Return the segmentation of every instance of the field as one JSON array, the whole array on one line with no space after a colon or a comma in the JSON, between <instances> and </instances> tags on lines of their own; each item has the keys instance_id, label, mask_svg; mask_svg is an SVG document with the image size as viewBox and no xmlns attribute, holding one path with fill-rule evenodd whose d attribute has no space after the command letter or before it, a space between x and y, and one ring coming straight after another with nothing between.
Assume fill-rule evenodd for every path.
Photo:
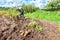
<instances>
[{"instance_id":1,"label":"field","mask_svg":"<svg viewBox=\"0 0 60 40\"><path fill-rule=\"evenodd\" d=\"M0 40L60 40L60 11L50 11L38 10L34 12L30 13L26 13L24 14L25 18L19 16L19 11L18 13L15 9L11 9L5 10L7 9L3 10L1 8L0 13ZM18 16L18 17L17 18L17 16Z\"/></svg>"},{"instance_id":2,"label":"field","mask_svg":"<svg viewBox=\"0 0 60 40\"><path fill-rule=\"evenodd\" d=\"M42 20L52 21L53 22L60 23L60 11L49 11L37 10L36 12L30 13L25 14L25 17L28 18L36 18Z\"/></svg>"}]
</instances>

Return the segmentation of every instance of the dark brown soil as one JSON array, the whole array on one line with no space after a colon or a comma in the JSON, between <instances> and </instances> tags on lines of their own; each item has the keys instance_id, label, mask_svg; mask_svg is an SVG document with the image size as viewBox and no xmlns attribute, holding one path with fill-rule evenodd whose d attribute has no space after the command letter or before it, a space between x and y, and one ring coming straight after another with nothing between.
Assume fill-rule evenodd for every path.
<instances>
[{"instance_id":1,"label":"dark brown soil","mask_svg":"<svg viewBox=\"0 0 60 40\"><path fill-rule=\"evenodd\" d=\"M39 20L30 18L21 18L17 19L16 17L10 17L0 16L0 40L60 40L60 35L57 31L58 25L52 22L44 21ZM27 23L31 22L31 20L33 20L37 22L43 29L42 32L38 32L35 28L31 27L30 29L27 29L26 24L29 24Z\"/></svg>"}]
</instances>

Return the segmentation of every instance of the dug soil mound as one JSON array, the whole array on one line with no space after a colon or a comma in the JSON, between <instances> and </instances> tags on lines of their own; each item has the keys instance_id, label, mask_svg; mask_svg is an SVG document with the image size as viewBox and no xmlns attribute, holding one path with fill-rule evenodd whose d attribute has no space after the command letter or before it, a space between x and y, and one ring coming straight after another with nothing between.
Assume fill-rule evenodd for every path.
<instances>
[{"instance_id":1,"label":"dug soil mound","mask_svg":"<svg viewBox=\"0 0 60 40\"><path fill-rule=\"evenodd\" d=\"M44 21L39 20L35 19L27 18L19 18L19 19L15 17L10 17L0 16L0 40L60 40L60 35L57 31L56 32L58 25L52 22ZM28 27L25 25L29 23L30 22L31 22L31 20L37 21L35 22L41 26L43 30L40 32L37 31L36 28L32 27L29 29L25 28Z\"/></svg>"}]
</instances>

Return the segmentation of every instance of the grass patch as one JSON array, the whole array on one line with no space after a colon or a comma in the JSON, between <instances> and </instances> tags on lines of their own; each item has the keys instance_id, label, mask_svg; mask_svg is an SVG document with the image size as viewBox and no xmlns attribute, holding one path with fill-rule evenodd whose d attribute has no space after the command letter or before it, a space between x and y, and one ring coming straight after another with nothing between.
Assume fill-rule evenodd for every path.
<instances>
[{"instance_id":1,"label":"grass patch","mask_svg":"<svg viewBox=\"0 0 60 40\"><path fill-rule=\"evenodd\" d=\"M52 21L58 23L60 23L60 11L48 11L38 10L38 11L31 13L29 13L25 14L25 17L28 18L36 18L41 20L45 20Z\"/></svg>"}]
</instances>

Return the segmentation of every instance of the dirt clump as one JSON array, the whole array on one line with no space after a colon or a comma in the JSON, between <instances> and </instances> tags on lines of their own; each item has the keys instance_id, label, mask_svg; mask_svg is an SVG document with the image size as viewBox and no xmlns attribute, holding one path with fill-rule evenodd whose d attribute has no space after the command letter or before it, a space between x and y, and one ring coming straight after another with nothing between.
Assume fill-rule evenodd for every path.
<instances>
[{"instance_id":1,"label":"dirt clump","mask_svg":"<svg viewBox=\"0 0 60 40\"><path fill-rule=\"evenodd\" d=\"M60 40L60 35L56 30L58 26L57 24L51 22L38 20L37 19L33 19L35 21L43 28L42 32L38 32L36 29L36 28L31 27L30 29L27 29L26 24L30 23L32 19L32 18L22 18L18 19L15 17L10 17L0 16L0 40Z\"/></svg>"}]
</instances>

